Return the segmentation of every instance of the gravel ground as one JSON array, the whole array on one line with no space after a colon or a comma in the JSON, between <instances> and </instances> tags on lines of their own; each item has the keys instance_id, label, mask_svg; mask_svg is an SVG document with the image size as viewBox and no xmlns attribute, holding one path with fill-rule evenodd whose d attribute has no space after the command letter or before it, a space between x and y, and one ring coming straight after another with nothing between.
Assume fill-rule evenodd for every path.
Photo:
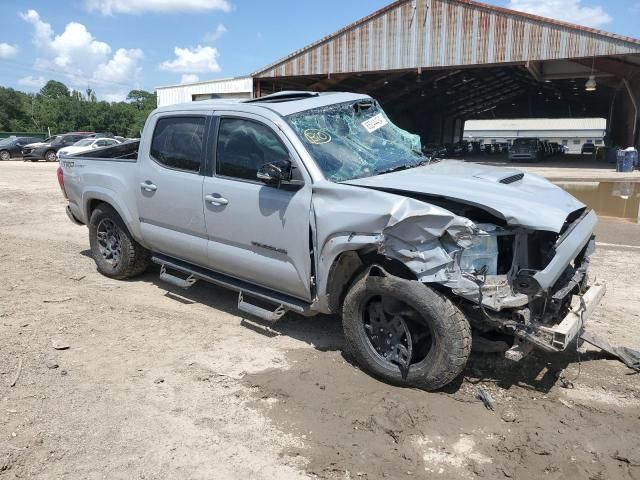
<instances>
[{"instance_id":1,"label":"gravel ground","mask_svg":"<svg viewBox=\"0 0 640 480\"><path fill-rule=\"evenodd\" d=\"M236 295L202 282L184 293L160 283L156 267L133 281L119 282L99 276L89 255L87 229L69 223L55 177L56 164L5 162L0 166L0 478L134 479L282 479L315 478L340 479L463 478L640 479L640 378L618 362L592 350L564 357L533 356L514 366L493 354L474 354L464 375L445 391L434 393L391 387L365 375L343 354L340 321L332 316L306 319L290 315L272 327L242 316L235 308ZM638 226L607 220L599 227L610 235L593 260L593 275L608 283L608 293L589 327L614 343L640 348L640 301L635 290L640 281L640 249L608 245L633 243ZM480 387L492 395L496 411L487 410L474 396ZM576 388L560 388L555 374L562 367Z\"/></svg>"}]
</instances>

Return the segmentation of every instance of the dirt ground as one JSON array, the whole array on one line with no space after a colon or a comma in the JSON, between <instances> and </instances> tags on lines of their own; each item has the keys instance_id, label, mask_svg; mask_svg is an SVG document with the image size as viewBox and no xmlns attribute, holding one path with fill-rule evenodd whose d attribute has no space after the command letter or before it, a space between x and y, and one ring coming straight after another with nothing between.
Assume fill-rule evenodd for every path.
<instances>
[{"instance_id":1,"label":"dirt ground","mask_svg":"<svg viewBox=\"0 0 640 480\"><path fill-rule=\"evenodd\" d=\"M185 293L160 283L156 267L134 281L117 282L98 275L88 251L88 231L69 222L55 177L56 164L1 162L0 175L0 478L111 479L407 479L411 478L640 479L640 377L593 349L562 358L531 357L519 364L510 364L496 354L474 354L463 376L444 391L431 393L388 386L359 371L344 352L339 319L331 317L306 319L291 315L271 327L237 313L234 294L201 282ZM631 224L617 230L615 221L603 221L599 228L610 235L594 257L592 275L608 283L608 294L589 327L617 344L640 348L640 301L638 297L640 246L628 243ZM474 397L479 387L491 393L496 411L488 410ZM562 388L555 375L562 366L575 388Z\"/></svg>"}]
</instances>

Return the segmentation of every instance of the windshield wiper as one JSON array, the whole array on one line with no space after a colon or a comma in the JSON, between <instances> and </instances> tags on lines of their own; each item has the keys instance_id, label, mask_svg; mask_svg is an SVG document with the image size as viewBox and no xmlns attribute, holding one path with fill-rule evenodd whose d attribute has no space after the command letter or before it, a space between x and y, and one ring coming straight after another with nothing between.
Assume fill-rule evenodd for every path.
<instances>
[{"instance_id":1,"label":"windshield wiper","mask_svg":"<svg viewBox=\"0 0 640 480\"><path fill-rule=\"evenodd\" d=\"M389 173L395 172L408 169L413 167L413 165L401 165L397 166L375 172L376 175L384 174Z\"/></svg>"},{"instance_id":2,"label":"windshield wiper","mask_svg":"<svg viewBox=\"0 0 640 480\"><path fill-rule=\"evenodd\" d=\"M393 167L375 172L376 175L396 172L409 169L427 165L430 164L431 160L430 158L425 158L420 161L416 163L409 164L405 164Z\"/></svg>"}]
</instances>

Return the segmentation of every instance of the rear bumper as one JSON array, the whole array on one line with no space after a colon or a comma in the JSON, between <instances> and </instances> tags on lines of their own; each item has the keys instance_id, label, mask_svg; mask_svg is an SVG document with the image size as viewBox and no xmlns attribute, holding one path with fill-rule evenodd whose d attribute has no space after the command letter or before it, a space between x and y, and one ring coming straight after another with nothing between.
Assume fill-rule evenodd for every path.
<instances>
[{"instance_id":1,"label":"rear bumper","mask_svg":"<svg viewBox=\"0 0 640 480\"><path fill-rule=\"evenodd\" d=\"M65 209L65 211L69 219L75 224L81 226L85 224L83 223L74 216L69 205L67 205Z\"/></svg>"}]
</instances>

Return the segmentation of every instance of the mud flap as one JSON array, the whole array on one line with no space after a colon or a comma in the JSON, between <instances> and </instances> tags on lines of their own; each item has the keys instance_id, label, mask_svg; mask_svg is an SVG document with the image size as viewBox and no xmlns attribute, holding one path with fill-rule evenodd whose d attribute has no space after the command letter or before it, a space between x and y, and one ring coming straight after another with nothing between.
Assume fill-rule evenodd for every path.
<instances>
[{"instance_id":1,"label":"mud flap","mask_svg":"<svg viewBox=\"0 0 640 480\"><path fill-rule=\"evenodd\" d=\"M640 352L626 347L614 347L610 345L608 341L586 331L582 331L581 338L588 343L616 357L626 365L637 372L640 372Z\"/></svg>"}]
</instances>

